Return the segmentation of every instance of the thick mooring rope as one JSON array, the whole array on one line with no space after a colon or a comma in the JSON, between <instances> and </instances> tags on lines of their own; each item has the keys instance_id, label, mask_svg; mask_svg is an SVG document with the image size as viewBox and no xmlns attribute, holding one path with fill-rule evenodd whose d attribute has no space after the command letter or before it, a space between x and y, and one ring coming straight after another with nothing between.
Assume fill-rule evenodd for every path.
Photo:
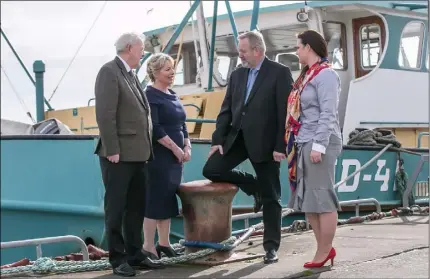
<instances>
[{"instance_id":1,"label":"thick mooring rope","mask_svg":"<svg viewBox=\"0 0 430 279\"><path fill-rule=\"evenodd\" d=\"M389 130L377 129L379 130L360 129L358 128L351 132L349 135L348 145L372 146L385 146L391 143L395 147L400 148L401 144L396 138L393 133Z\"/></svg>"},{"instance_id":2,"label":"thick mooring rope","mask_svg":"<svg viewBox=\"0 0 430 279\"><path fill-rule=\"evenodd\" d=\"M107 259L88 261L56 261L47 257L37 259L32 265L18 267L14 267L1 269L1 275L20 273L25 273L32 272L36 274L42 274L53 273L57 274L66 273L84 272L89 271L98 271L112 269L111 265ZM204 249L197 252L170 258L164 257L158 260L153 260L154 262L166 265L171 265L188 262L211 254L217 251L216 249ZM234 245L237 237L232 237L220 243L222 245L230 245L232 249L236 247ZM177 249L178 249L181 245L177 243L172 246Z\"/></svg>"},{"instance_id":3,"label":"thick mooring rope","mask_svg":"<svg viewBox=\"0 0 430 279\"><path fill-rule=\"evenodd\" d=\"M106 270L111 269L111 266L107 259L88 261L56 261L47 257L37 259L32 265L4 268L0 270L2 275L22 273L44 274L53 273L58 274ZM171 265L189 262L193 260L207 256L217 251L217 249L208 248L192 253L171 258L167 257L164 257L158 260L153 260L154 262L166 265ZM231 250L235 248L250 236L253 232L264 228L263 222L251 226L245 234L238 238L234 236L231 237L226 240L219 243L222 248L221 250ZM180 250L184 248L184 240L181 240L171 246L176 250ZM284 208L281 216L284 217L294 212L292 209Z\"/></svg>"},{"instance_id":4,"label":"thick mooring rope","mask_svg":"<svg viewBox=\"0 0 430 279\"><path fill-rule=\"evenodd\" d=\"M94 271L99 271L111 269L111 266L107 259L91 261L56 261L50 258L45 257L37 259L32 265L6 268L0 270L2 275L26 273L45 275L50 273L55 274L59 274ZM418 213L422 215L429 215L429 207L420 208L417 204L408 208L403 208L393 209L389 211L379 213L375 212L364 216L358 216L352 217L346 220L338 220L338 226L368 222L382 219L388 217L395 217L411 215ZM225 251L236 248L238 245L251 236L256 236L262 234L264 230L262 222L249 228L247 232L237 239L236 237L232 237L220 243ZM167 265L171 265L188 262L211 254L217 251L216 249L205 249L194 253L171 258L165 257L159 260L153 261ZM311 229L310 223L308 226L305 220L296 220L290 226L282 228L282 233L293 233L306 231ZM177 249L183 248L184 239L172 246ZM283 209L283 218L295 211L289 209Z\"/></svg>"},{"instance_id":5,"label":"thick mooring rope","mask_svg":"<svg viewBox=\"0 0 430 279\"><path fill-rule=\"evenodd\" d=\"M1 274L4 275L22 273L44 274L53 273L58 274L106 270L111 269L111 265L107 259L88 261L56 261L47 257L37 259L32 265L5 268L1 269ZM192 253L175 257L164 257L158 260L153 260L154 262L166 265L171 265L189 262L193 260L207 256L217 251L217 249L208 248ZM238 238L233 236L219 243L223 250L231 250L235 248L251 235L251 233L264 227L263 222L254 225L248 229L247 233ZM175 250L179 250L183 248L184 239L179 242L172 245ZM294 212L293 210L288 208L283 210L282 217L284 217Z\"/></svg>"}]
</instances>

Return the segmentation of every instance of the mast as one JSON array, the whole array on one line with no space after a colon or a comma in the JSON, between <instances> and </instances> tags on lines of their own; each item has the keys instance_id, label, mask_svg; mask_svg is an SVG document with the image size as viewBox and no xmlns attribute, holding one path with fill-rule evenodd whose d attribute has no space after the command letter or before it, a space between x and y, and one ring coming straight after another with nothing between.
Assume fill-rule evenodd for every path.
<instances>
[{"instance_id":1,"label":"mast","mask_svg":"<svg viewBox=\"0 0 430 279\"><path fill-rule=\"evenodd\" d=\"M202 88L207 88L208 84L208 78L207 78L209 71L209 62L207 42L206 34L206 27L203 6L203 2L201 2L198 7L196 12L197 16L197 26L199 38L200 52L201 52L200 56L202 61L203 67L203 71L200 75L201 82L202 84Z\"/></svg>"}]
</instances>

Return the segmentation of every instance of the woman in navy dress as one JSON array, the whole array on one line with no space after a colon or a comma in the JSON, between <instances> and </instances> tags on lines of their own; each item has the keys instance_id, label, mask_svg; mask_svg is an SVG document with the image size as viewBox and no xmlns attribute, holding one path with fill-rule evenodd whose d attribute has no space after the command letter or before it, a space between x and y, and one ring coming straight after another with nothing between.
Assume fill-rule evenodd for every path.
<instances>
[{"instance_id":1,"label":"woman in navy dress","mask_svg":"<svg viewBox=\"0 0 430 279\"><path fill-rule=\"evenodd\" d=\"M186 116L185 111L177 96L169 87L173 83L175 74L174 67L174 60L166 54L160 53L152 56L149 60L147 66L147 72L153 85L147 86L146 95L150 105L153 128L153 145L154 159L148 163L149 181L146 193L146 204L144 224L144 242L143 249L150 253L152 259L161 258L161 252L170 257L176 256L175 251L171 248L169 240L170 230L170 218L179 215L178 204L176 194L182 179L183 163L189 161L191 156L191 146L185 122ZM159 242L154 246L154 236L157 228Z\"/></svg>"}]
</instances>

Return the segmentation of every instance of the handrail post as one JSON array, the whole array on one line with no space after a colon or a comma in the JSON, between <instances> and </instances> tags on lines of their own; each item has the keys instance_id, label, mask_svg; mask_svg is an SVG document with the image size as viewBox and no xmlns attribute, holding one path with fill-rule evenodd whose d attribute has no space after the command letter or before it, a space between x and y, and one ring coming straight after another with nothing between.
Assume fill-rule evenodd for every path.
<instances>
[{"instance_id":1,"label":"handrail post","mask_svg":"<svg viewBox=\"0 0 430 279\"><path fill-rule=\"evenodd\" d=\"M254 0L253 10L252 15L251 21L250 30L251 31L255 29L257 29L258 22L259 10L259 0Z\"/></svg>"},{"instance_id":2,"label":"handrail post","mask_svg":"<svg viewBox=\"0 0 430 279\"><path fill-rule=\"evenodd\" d=\"M8 38L4 32L3 29L0 28L1 33L3 36L6 42L9 46L17 59L21 66L22 67L32 83L34 84L32 85L36 85L36 83L32 76L26 67L18 54L15 50ZM44 101L48 108L48 110L53 110L53 109L48 101L44 98Z\"/></svg>"},{"instance_id":3,"label":"handrail post","mask_svg":"<svg viewBox=\"0 0 430 279\"><path fill-rule=\"evenodd\" d=\"M422 137L427 135L428 137L429 133L430 132L421 132L418 134L417 147L420 148L421 148L421 143Z\"/></svg>"},{"instance_id":4,"label":"handrail post","mask_svg":"<svg viewBox=\"0 0 430 279\"><path fill-rule=\"evenodd\" d=\"M421 155L420 161L418 162L417 166L414 171L412 175L408 181L407 185L402 197L403 207L409 207L409 196L412 191L412 189L415 184L415 183L424 164L424 162L429 161L429 155Z\"/></svg>"},{"instance_id":5,"label":"handrail post","mask_svg":"<svg viewBox=\"0 0 430 279\"><path fill-rule=\"evenodd\" d=\"M90 106L91 101L95 101L95 98L91 98L88 100L88 104L86 105Z\"/></svg>"},{"instance_id":6,"label":"handrail post","mask_svg":"<svg viewBox=\"0 0 430 279\"><path fill-rule=\"evenodd\" d=\"M216 32L217 18L218 0L214 0L214 8L212 24L212 29L210 51L209 65L208 82L208 87L206 91L206 92L210 92L214 91L212 83L213 80L212 75L213 77L214 54L215 50Z\"/></svg>"},{"instance_id":7,"label":"handrail post","mask_svg":"<svg viewBox=\"0 0 430 279\"><path fill-rule=\"evenodd\" d=\"M42 255L41 244L50 244L66 242L75 242L79 244L83 257L83 261L89 261L89 254L88 249L84 241L80 238L76 236L72 235L66 235L64 236L49 237L21 240L16 241L0 242L1 249L5 249L22 247L29 246L36 246L36 254L39 259Z\"/></svg>"},{"instance_id":8,"label":"handrail post","mask_svg":"<svg viewBox=\"0 0 430 279\"><path fill-rule=\"evenodd\" d=\"M35 74L36 80L35 79L36 95L36 106L37 122L43 121L45 119L44 96L44 80L45 64L40 60L36 60L33 64L33 70Z\"/></svg>"},{"instance_id":9,"label":"handrail post","mask_svg":"<svg viewBox=\"0 0 430 279\"><path fill-rule=\"evenodd\" d=\"M228 0L225 0L225 3L229 18L232 27L232 31L234 36L234 40L236 44L236 47L238 47L238 34L235 21L234 16L231 9L230 4Z\"/></svg>"}]
</instances>

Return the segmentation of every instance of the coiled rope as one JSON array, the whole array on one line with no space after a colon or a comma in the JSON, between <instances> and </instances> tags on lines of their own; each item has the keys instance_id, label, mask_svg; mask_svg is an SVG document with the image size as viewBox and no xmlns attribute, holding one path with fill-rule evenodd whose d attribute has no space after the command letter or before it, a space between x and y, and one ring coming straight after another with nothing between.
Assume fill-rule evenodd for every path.
<instances>
[{"instance_id":1,"label":"coiled rope","mask_svg":"<svg viewBox=\"0 0 430 279\"><path fill-rule=\"evenodd\" d=\"M349 139L347 143L349 145L372 146L385 146L391 143L395 147L400 148L401 144L396 138L394 134L389 130L380 129L376 130L372 130L358 128L354 130L349 134Z\"/></svg>"}]
</instances>

